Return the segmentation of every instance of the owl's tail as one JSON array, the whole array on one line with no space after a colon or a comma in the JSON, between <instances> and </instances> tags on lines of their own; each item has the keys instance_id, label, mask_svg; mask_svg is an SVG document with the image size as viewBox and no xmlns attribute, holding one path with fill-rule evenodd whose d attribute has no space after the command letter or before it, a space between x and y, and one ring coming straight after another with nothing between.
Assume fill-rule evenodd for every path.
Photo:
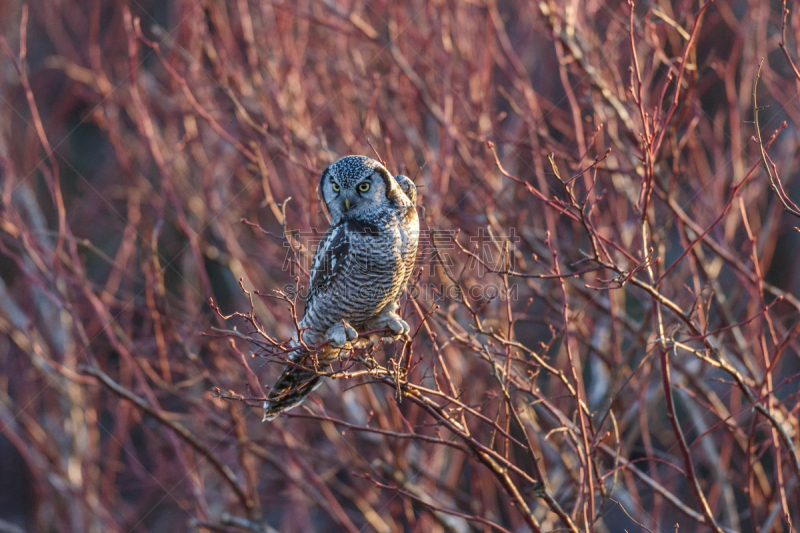
<instances>
[{"instance_id":1,"label":"owl's tail","mask_svg":"<svg viewBox=\"0 0 800 533\"><path fill-rule=\"evenodd\" d=\"M321 384L323 377L319 373L327 370L328 365L318 365L317 369L296 363L288 363L264 403L264 410L263 421L270 421L282 412L287 411L302 403L309 394Z\"/></svg>"}]
</instances>

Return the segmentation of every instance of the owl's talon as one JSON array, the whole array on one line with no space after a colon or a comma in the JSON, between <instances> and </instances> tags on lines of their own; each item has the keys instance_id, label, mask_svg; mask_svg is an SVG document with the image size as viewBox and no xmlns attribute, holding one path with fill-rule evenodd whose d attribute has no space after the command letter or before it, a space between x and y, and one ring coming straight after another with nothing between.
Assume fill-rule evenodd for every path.
<instances>
[{"instance_id":1,"label":"owl's talon","mask_svg":"<svg viewBox=\"0 0 800 533\"><path fill-rule=\"evenodd\" d=\"M391 319L386 321L386 327L390 330L390 334L385 334L384 337L390 337L394 340L397 340L410 333L410 327L407 322L398 316L391 317Z\"/></svg>"},{"instance_id":2,"label":"owl's talon","mask_svg":"<svg viewBox=\"0 0 800 533\"><path fill-rule=\"evenodd\" d=\"M356 330L346 322L343 321L330 328L327 335L328 340L330 340L333 347L338 348L342 348L353 342L358 338L358 334Z\"/></svg>"},{"instance_id":3,"label":"owl's talon","mask_svg":"<svg viewBox=\"0 0 800 533\"><path fill-rule=\"evenodd\" d=\"M398 340L404 336L407 336L410 332L410 327L406 321L402 319L396 311L398 307L397 303L395 302L388 305L376 316L369 321L368 328L378 330L387 329L390 331L379 334L384 342L392 342Z\"/></svg>"}]
</instances>

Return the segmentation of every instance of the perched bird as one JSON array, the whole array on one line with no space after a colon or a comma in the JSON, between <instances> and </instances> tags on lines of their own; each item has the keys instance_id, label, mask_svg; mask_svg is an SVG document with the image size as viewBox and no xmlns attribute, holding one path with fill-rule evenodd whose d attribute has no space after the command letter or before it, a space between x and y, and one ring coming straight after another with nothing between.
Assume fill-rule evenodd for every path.
<instances>
[{"instance_id":1,"label":"perched bird","mask_svg":"<svg viewBox=\"0 0 800 533\"><path fill-rule=\"evenodd\" d=\"M323 171L319 187L323 201L331 217L331 224L314 255L308 296L303 317L299 324L303 342L296 338L287 364L264 404L264 420L271 420L280 413L301 403L321 382L320 372L325 372L341 351L351 349L360 333L388 328L387 337L398 338L408 334L409 326L397 313L398 303L414 266L419 238L419 222L416 210L416 186L407 176L392 176L383 165L369 157L351 155L338 160ZM317 353L315 361L304 347L329 342Z\"/></svg>"}]
</instances>

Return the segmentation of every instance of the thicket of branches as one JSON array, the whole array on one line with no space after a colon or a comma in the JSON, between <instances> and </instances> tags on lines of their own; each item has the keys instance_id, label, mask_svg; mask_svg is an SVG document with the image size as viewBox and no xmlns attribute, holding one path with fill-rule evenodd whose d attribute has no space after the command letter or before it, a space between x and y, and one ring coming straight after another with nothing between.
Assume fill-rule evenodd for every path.
<instances>
[{"instance_id":1,"label":"thicket of branches","mask_svg":"<svg viewBox=\"0 0 800 533\"><path fill-rule=\"evenodd\" d=\"M409 2L322 0L33 1L3 4L0 162L0 531L398 531L439 532L496 531L796 531L800 520L800 469L797 217L800 95L800 8L763 0L700 2L416 0ZM262 425L260 401L279 372L302 308L310 258L328 224L315 191L322 169L351 152L383 159L390 171L416 177L422 229L418 268L401 303L412 340L352 352L303 406Z\"/></svg>"}]
</instances>

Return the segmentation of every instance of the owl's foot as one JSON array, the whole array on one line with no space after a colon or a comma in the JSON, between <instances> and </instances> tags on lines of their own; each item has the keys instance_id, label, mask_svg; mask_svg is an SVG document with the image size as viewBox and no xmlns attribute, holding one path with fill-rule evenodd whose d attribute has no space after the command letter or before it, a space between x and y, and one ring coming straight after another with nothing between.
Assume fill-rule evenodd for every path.
<instances>
[{"instance_id":1,"label":"owl's foot","mask_svg":"<svg viewBox=\"0 0 800 533\"><path fill-rule=\"evenodd\" d=\"M389 333L382 334L383 336L395 340L408 335L410 332L410 325L395 312L391 311L380 314L369 322L370 329L390 329Z\"/></svg>"},{"instance_id":2,"label":"owl's foot","mask_svg":"<svg viewBox=\"0 0 800 533\"><path fill-rule=\"evenodd\" d=\"M387 320L386 327L388 327L392 333L392 337L396 338L400 338L409 335L410 331L410 325L398 315L396 315Z\"/></svg>"},{"instance_id":3,"label":"owl's foot","mask_svg":"<svg viewBox=\"0 0 800 533\"><path fill-rule=\"evenodd\" d=\"M358 337L357 331L345 321L341 321L328 329L326 336L328 340L332 341L332 346L336 348L342 348L355 341Z\"/></svg>"}]
</instances>

